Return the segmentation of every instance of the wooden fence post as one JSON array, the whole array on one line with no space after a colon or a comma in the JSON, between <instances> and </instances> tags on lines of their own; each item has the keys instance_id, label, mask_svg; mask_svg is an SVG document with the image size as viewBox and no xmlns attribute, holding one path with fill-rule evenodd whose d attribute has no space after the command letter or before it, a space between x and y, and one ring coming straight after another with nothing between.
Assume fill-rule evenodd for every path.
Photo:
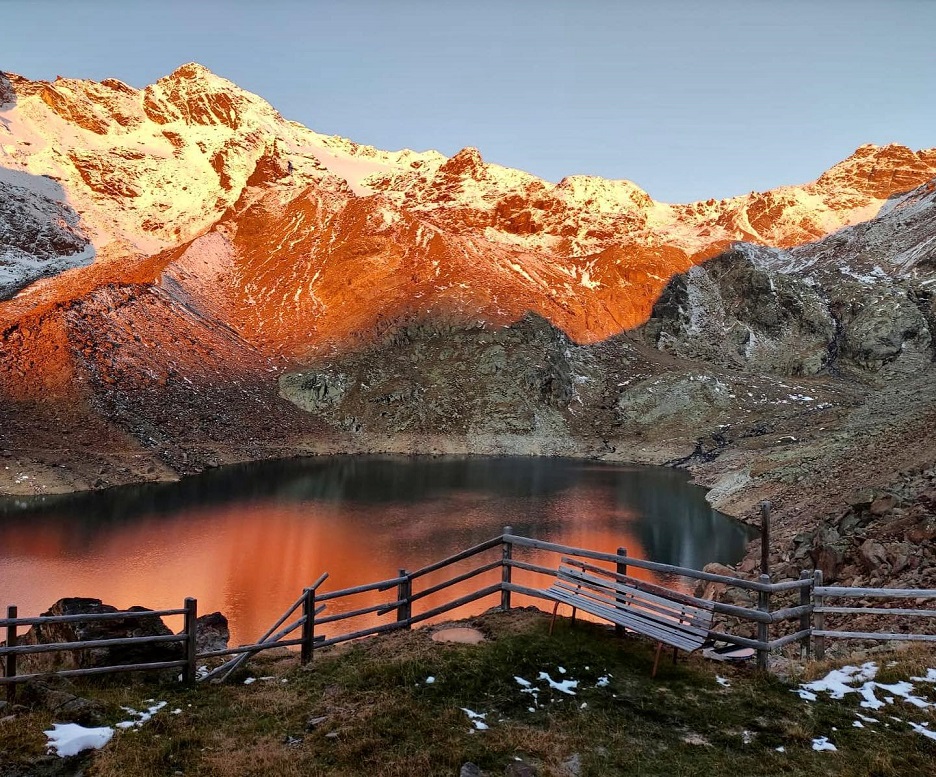
<instances>
[{"instance_id":1,"label":"wooden fence post","mask_svg":"<svg viewBox=\"0 0 936 777\"><path fill-rule=\"evenodd\" d=\"M409 622L411 615L412 580L405 569L399 569L399 577L405 578L398 583L397 592L397 597L400 603L397 608L397 622L406 624L407 629L412 628Z\"/></svg>"},{"instance_id":2,"label":"wooden fence post","mask_svg":"<svg viewBox=\"0 0 936 777\"><path fill-rule=\"evenodd\" d=\"M626 562L618 561L616 565L616 570L619 575L627 575L627 566ZM618 637L623 636L624 632L624 627L619 625L615 625L615 632ZM625 548L619 547L617 549L617 556L627 558L627 552ZM616 600L621 602L625 601L626 597L617 595Z\"/></svg>"},{"instance_id":3,"label":"wooden fence post","mask_svg":"<svg viewBox=\"0 0 936 777\"><path fill-rule=\"evenodd\" d=\"M511 606L511 592L507 586L511 584L512 578L512 568L509 564L513 556L513 544L505 539L502 544L502 575L501 598L501 610L506 612L510 610ZM504 536L512 534L512 526L504 526Z\"/></svg>"},{"instance_id":4,"label":"wooden fence post","mask_svg":"<svg viewBox=\"0 0 936 777\"><path fill-rule=\"evenodd\" d=\"M814 575L813 602L815 631L821 631L825 629L825 613L815 611L822 607L824 603L824 597L816 593L816 588L823 586L823 575L822 570L815 570ZM821 635L817 635L814 639L814 657L818 660L823 660L825 653L825 637Z\"/></svg>"},{"instance_id":5,"label":"wooden fence post","mask_svg":"<svg viewBox=\"0 0 936 777\"><path fill-rule=\"evenodd\" d=\"M809 632L801 639L800 643L801 647L800 656L802 660L808 659L810 653L811 631L811 611L803 613L800 617L800 630ZM800 588L800 606L809 606L811 602L811 592L812 584L804 585ZM800 581L811 581L813 575L807 570L802 570L800 576Z\"/></svg>"},{"instance_id":6,"label":"wooden fence post","mask_svg":"<svg viewBox=\"0 0 936 777\"><path fill-rule=\"evenodd\" d=\"M196 676L196 647L197 625L197 602L195 598L187 597L184 601L184 630L186 635L185 648L185 658L187 664L183 667L182 678L183 683L190 684L195 682Z\"/></svg>"},{"instance_id":7,"label":"wooden fence post","mask_svg":"<svg viewBox=\"0 0 936 777\"><path fill-rule=\"evenodd\" d=\"M311 661L313 656L314 636L315 601L315 588L304 588L303 593L302 605L303 613L303 620L301 632L300 661L300 665L306 665Z\"/></svg>"},{"instance_id":8,"label":"wooden fence post","mask_svg":"<svg viewBox=\"0 0 936 777\"><path fill-rule=\"evenodd\" d=\"M771 503L766 500L760 503L761 511L761 575L769 575L770 525L770 517Z\"/></svg>"},{"instance_id":9,"label":"wooden fence post","mask_svg":"<svg viewBox=\"0 0 936 777\"><path fill-rule=\"evenodd\" d=\"M9 678L16 676L16 654L7 654L5 665L5 676ZM15 647L17 640L17 628L16 624L8 624L6 631L6 643L8 647ZM12 683L7 686L7 699L11 704L15 701L16 691L16 684ZM7 609L7 618L12 619L17 618L18 610L16 606L10 605Z\"/></svg>"},{"instance_id":10,"label":"wooden fence post","mask_svg":"<svg viewBox=\"0 0 936 777\"><path fill-rule=\"evenodd\" d=\"M770 610L770 593L767 591L758 591L758 608L761 612L769 614ZM766 646L757 649L757 665L758 669L766 671L768 668L768 662L769 650ZM758 641L764 643L769 642L769 624L765 623L758 623L757 629L758 633ZM770 584L770 577L766 573L759 576L759 582L763 584Z\"/></svg>"}]
</instances>

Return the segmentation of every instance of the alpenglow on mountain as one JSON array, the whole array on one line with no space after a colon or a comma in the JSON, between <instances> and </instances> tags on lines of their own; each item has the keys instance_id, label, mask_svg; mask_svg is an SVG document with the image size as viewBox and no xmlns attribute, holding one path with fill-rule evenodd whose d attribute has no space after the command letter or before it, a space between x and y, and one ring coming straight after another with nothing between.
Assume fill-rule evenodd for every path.
<instances>
[{"instance_id":1,"label":"alpenglow on mountain","mask_svg":"<svg viewBox=\"0 0 936 777\"><path fill-rule=\"evenodd\" d=\"M844 407L867 396L866 382L897 371L920 375L932 361L936 235L936 149L865 145L810 183L687 204L663 204L629 181L572 175L556 183L487 162L471 147L448 158L435 151L382 151L289 122L265 101L192 62L140 91L116 79L36 81L0 73L0 449L14 452L24 471L43 470L58 491L177 476L216 463L309 451L525 452L600 455L658 463L708 455L711 438L749 440L766 434L759 420L770 409L772 429L824 422L814 406ZM778 376L823 380L814 388L782 385ZM30 483L9 477L0 490L29 493Z\"/></svg>"}]
</instances>

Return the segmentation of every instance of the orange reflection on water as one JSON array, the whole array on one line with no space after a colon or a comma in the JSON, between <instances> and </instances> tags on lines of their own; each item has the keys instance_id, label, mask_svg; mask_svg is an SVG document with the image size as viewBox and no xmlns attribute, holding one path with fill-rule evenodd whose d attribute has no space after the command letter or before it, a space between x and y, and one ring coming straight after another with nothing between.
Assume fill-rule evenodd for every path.
<instances>
[{"instance_id":1,"label":"orange reflection on water","mask_svg":"<svg viewBox=\"0 0 936 777\"><path fill-rule=\"evenodd\" d=\"M222 611L229 619L233 644L254 642L323 571L330 575L319 591L327 592L395 577L402 567L412 571L498 535L508 522L519 535L611 553L624 546L631 557L675 561L698 558L697 567L718 555L726 561L724 547L710 544L721 535L736 557L744 550L744 530L710 511L699 493L680 483L691 501L654 516L661 490L673 491L674 474L665 472L647 485L621 480L629 471L571 463L508 465L523 468L489 492L475 482L475 471L433 472L415 487L415 499L402 498L410 489L398 470L341 465L339 477L319 461L314 476L289 471L262 493L233 494L237 481L220 481L206 491L202 486L170 509L161 504L162 491L146 492L142 505L129 510L127 493L87 497L73 503L57 503L38 513L0 520L0 604L17 604L21 615L37 615L62 596L92 596L120 608L141 605L155 609L179 608L187 596L197 597L199 613ZM421 613L501 580L499 568L429 595L414 604L413 614ZM500 548L413 580L415 594L499 557ZM330 602L322 617L397 599L395 588ZM393 620L395 612L371 614L316 630L329 636ZM559 564L558 554L516 548L515 558L553 568ZM478 613L500 602L496 594L443 617L447 619ZM548 577L514 570L514 582L538 589L550 585ZM656 581L653 574L630 566L630 575ZM441 479L452 483L438 490L434 484ZM533 603L515 594L514 604ZM656 545L645 548L648 536Z\"/></svg>"}]
</instances>

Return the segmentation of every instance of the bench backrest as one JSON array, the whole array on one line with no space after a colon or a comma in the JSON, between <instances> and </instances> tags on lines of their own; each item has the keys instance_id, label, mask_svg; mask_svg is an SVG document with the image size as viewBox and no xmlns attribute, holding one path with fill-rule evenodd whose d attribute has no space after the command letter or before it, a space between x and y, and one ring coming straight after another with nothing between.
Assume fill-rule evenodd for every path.
<instances>
[{"instance_id":1,"label":"bench backrest","mask_svg":"<svg viewBox=\"0 0 936 777\"><path fill-rule=\"evenodd\" d=\"M578 560L563 558L557 573L556 587L585 600L584 609L588 609L588 604L597 609L606 608L610 611L627 611L628 615L652 625L654 629L685 633L687 637L700 644L708 635L714 617L714 604L610 571Z\"/></svg>"}]
</instances>

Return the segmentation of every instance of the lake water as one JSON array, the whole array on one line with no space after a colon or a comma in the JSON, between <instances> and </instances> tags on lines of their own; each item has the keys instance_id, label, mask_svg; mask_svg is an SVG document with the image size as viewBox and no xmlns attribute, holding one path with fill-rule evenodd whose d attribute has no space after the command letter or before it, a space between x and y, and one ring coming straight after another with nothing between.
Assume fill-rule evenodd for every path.
<instances>
[{"instance_id":1,"label":"lake water","mask_svg":"<svg viewBox=\"0 0 936 777\"><path fill-rule=\"evenodd\" d=\"M689 485L685 474L674 470L545 458L335 457L268 462L221 468L177 483L134 486L66 496L0 499L0 605L17 604L21 616L39 614L62 596L92 596L121 608L137 605L158 609L180 607L186 595L198 598L200 614L220 609L231 620L232 644L252 642L323 572L330 573L322 592L394 577L400 567L413 570L499 534L509 524L515 534L607 552L624 546L631 556L699 569L712 560L728 564L740 559L753 532L708 506L702 489ZM425 600L424 609L474 589L477 579ZM522 558L555 566L558 557L524 552ZM394 598L392 592L345 605L354 608ZM461 615L479 612L497 603L494 598L471 605ZM444 572L422 583L423 587L452 576ZM663 582L686 591L688 585L672 578ZM336 602L324 615L342 611ZM662 579L637 569L642 578Z\"/></svg>"}]
</instances>

